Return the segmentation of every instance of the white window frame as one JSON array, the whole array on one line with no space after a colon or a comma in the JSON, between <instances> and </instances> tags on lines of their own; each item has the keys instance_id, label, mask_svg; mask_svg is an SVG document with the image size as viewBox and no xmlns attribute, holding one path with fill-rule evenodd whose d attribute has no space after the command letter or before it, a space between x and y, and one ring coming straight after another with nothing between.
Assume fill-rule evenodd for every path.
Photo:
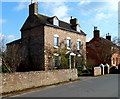
<instances>
[{"instance_id":1,"label":"white window frame","mask_svg":"<svg viewBox=\"0 0 120 99\"><path fill-rule=\"evenodd\" d=\"M57 26L59 26L59 20L55 17L53 21L53 24Z\"/></svg>"},{"instance_id":2,"label":"white window frame","mask_svg":"<svg viewBox=\"0 0 120 99\"><path fill-rule=\"evenodd\" d=\"M77 25L77 29L76 29L79 33L80 31L80 25Z\"/></svg>"},{"instance_id":3,"label":"white window frame","mask_svg":"<svg viewBox=\"0 0 120 99\"><path fill-rule=\"evenodd\" d=\"M79 39L77 39L77 50L80 50L81 45L81 40ZM79 41L80 43L78 43ZM79 44L79 45L78 46L78 44Z\"/></svg>"},{"instance_id":4,"label":"white window frame","mask_svg":"<svg viewBox=\"0 0 120 99\"><path fill-rule=\"evenodd\" d=\"M67 45L67 49L71 49L71 38L69 37L68 36L66 41ZM70 41L69 44L70 46L68 48L68 39Z\"/></svg>"},{"instance_id":5,"label":"white window frame","mask_svg":"<svg viewBox=\"0 0 120 99\"><path fill-rule=\"evenodd\" d=\"M56 33L54 36L54 47L57 48L58 48L59 42L59 37ZM56 46L55 42L56 44L55 39L56 37L58 41L57 42L58 44Z\"/></svg>"}]
</instances>

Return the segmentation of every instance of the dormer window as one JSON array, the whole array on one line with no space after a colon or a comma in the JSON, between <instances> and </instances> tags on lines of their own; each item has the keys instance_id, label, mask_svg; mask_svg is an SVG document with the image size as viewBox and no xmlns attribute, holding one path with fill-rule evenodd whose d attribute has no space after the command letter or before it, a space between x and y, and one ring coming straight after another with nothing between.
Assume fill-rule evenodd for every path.
<instances>
[{"instance_id":1,"label":"dormer window","mask_svg":"<svg viewBox=\"0 0 120 99\"><path fill-rule=\"evenodd\" d=\"M80 25L77 25L76 28L77 31L80 32Z\"/></svg>"},{"instance_id":2,"label":"dormer window","mask_svg":"<svg viewBox=\"0 0 120 99\"><path fill-rule=\"evenodd\" d=\"M59 21L56 16L53 21L53 24L57 26L59 26Z\"/></svg>"}]
</instances>

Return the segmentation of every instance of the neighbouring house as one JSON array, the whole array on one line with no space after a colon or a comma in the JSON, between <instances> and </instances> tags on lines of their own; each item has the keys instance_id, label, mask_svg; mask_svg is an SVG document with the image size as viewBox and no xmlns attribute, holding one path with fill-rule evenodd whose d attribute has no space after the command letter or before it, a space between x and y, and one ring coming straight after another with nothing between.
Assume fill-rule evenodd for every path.
<instances>
[{"instance_id":1,"label":"neighbouring house","mask_svg":"<svg viewBox=\"0 0 120 99\"><path fill-rule=\"evenodd\" d=\"M8 61L11 65L14 71L30 71L45 70L54 69L59 67L60 68L63 59L62 54L63 52L66 53L66 56L68 60L64 60L69 64L64 64L69 66L69 68L74 68L78 65L80 64L80 60L79 60L81 56L85 59L84 60L86 59L86 34L81 30L80 26L77 21L79 21L75 18L71 18L69 23L60 20L55 16L51 17L44 15L38 13L38 3L33 3L29 5L29 15L22 27L21 30L21 39L8 43L7 46Z\"/></svg>"},{"instance_id":2,"label":"neighbouring house","mask_svg":"<svg viewBox=\"0 0 120 99\"><path fill-rule=\"evenodd\" d=\"M111 41L111 37L109 33L105 36L107 37L105 38L100 37L100 30L97 29L97 27L94 27L94 31L93 32L94 36L90 41L86 43L86 50L87 62L87 66L92 66L90 67L95 66L97 66L101 64L106 64L106 63L110 65L111 66L118 66L118 65L120 62L120 56L118 46Z\"/></svg>"}]
</instances>

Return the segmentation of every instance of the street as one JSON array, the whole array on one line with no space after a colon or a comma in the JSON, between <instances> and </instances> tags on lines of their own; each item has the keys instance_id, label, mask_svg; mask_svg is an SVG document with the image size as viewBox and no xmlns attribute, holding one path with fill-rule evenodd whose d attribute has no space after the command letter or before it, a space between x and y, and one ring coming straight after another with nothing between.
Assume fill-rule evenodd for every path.
<instances>
[{"instance_id":1,"label":"street","mask_svg":"<svg viewBox=\"0 0 120 99\"><path fill-rule=\"evenodd\" d=\"M13 96L11 97L118 97L118 75L116 74L111 75L111 74L109 75L102 76L96 77L89 77L85 78L85 79L81 77L82 79L79 81L73 82L66 84L54 86L52 86L41 89L35 91L29 92L26 93Z\"/></svg>"}]
</instances>

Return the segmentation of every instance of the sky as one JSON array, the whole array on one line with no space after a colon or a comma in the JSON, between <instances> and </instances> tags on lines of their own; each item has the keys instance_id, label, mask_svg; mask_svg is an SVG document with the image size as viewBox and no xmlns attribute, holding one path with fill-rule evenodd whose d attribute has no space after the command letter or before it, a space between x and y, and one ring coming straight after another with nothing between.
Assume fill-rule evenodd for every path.
<instances>
[{"instance_id":1,"label":"sky","mask_svg":"<svg viewBox=\"0 0 120 99\"><path fill-rule=\"evenodd\" d=\"M94 26L97 26L100 31L100 35L105 38L105 37L108 32L112 36L112 40L113 38L118 36L118 20L120 24L120 22L118 19L118 0L102 0L104 1L96 0L78 0L74 1L68 0L62 0L58 2L57 2L53 0L45 1L46 0L39 1L37 0L38 2L38 4L39 14L43 14L49 16L56 16L61 20L65 21L69 23L70 17L77 18L78 20L78 24L80 24L82 30L87 34L86 39L87 42L92 39ZM29 6L30 2L24 0L24 2L17 0L9 0L4 0L4 2L0 3L0 14L1 12L0 21L0 39L4 37L5 38L7 43L17 39L21 38L21 34L20 30L22 26L27 18L29 14ZM36 0L33 0L34 3Z\"/></svg>"}]
</instances>

